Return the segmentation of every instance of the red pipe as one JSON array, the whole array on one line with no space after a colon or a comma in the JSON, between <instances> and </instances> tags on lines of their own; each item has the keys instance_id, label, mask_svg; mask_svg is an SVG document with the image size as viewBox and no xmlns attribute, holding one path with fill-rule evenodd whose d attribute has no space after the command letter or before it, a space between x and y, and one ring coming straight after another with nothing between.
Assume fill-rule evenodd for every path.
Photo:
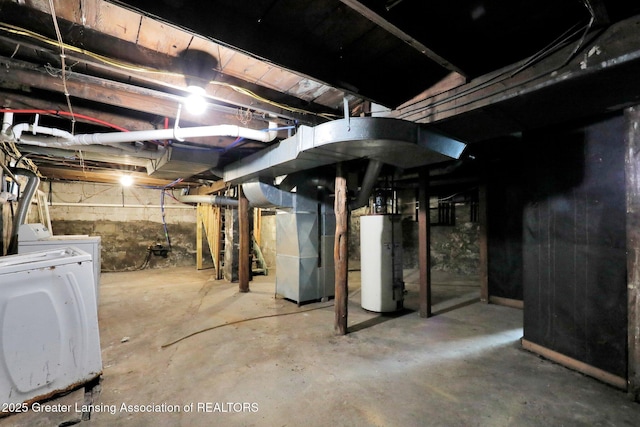
<instances>
[{"instance_id":1,"label":"red pipe","mask_svg":"<svg viewBox=\"0 0 640 427\"><path fill-rule=\"evenodd\" d=\"M61 116L68 116L77 118L89 121L118 130L124 132L128 132L129 130L109 122L89 116L75 113L73 114L65 111L55 110L31 109L22 109L18 110L12 109L0 109L0 112L5 113L32 114L45 114Z\"/></svg>"}]
</instances>

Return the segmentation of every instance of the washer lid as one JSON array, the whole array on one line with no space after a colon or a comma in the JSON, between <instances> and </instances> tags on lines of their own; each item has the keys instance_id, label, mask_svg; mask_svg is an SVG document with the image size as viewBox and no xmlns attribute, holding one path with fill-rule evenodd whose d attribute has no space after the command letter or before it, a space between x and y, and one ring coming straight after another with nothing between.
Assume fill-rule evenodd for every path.
<instances>
[{"instance_id":1,"label":"washer lid","mask_svg":"<svg viewBox=\"0 0 640 427\"><path fill-rule=\"evenodd\" d=\"M91 254L74 247L64 247L22 254L12 255L0 257L0 274L4 274L22 271L32 269L47 268L53 266L70 263L77 263L91 261Z\"/></svg>"}]
</instances>

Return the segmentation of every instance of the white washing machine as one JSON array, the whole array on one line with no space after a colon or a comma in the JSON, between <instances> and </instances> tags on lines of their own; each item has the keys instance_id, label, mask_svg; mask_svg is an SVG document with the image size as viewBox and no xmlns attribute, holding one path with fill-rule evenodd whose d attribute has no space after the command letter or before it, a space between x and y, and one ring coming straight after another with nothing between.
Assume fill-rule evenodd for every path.
<instances>
[{"instance_id":1,"label":"white washing machine","mask_svg":"<svg viewBox=\"0 0 640 427\"><path fill-rule=\"evenodd\" d=\"M18 238L18 254L27 253L55 248L72 246L90 254L93 262L94 279L96 298L98 302L99 294L99 285L101 270L101 236L75 235L52 235L48 229L42 224L36 223L34 224L23 224L19 227Z\"/></svg>"},{"instance_id":2,"label":"white washing machine","mask_svg":"<svg viewBox=\"0 0 640 427\"><path fill-rule=\"evenodd\" d=\"M69 247L37 252L0 257L0 404L31 402L44 399L97 378L101 374L102 364L97 312L91 255L76 248Z\"/></svg>"}]
</instances>

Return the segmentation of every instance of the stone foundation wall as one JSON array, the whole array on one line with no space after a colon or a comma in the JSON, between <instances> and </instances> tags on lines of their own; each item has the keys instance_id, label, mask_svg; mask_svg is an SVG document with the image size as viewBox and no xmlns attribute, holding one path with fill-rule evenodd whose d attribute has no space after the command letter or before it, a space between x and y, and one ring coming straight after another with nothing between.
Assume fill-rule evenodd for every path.
<instances>
[{"instance_id":1,"label":"stone foundation wall","mask_svg":"<svg viewBox=\"0 0 640 427\"><path fill-rule=\"evenodd\" d=\"M431 257L432 269L447 272L464 275L477 275L479 271L479 224L470 221L469 204L457 204L456 209L456 226L431 226ZM415 209L411 203L407 203L408 208L402 212L403 250L403 265L405 269L419 268L418 245L418 224L415 218ZM349 268L359 268L360 262L360 216L368 214L368 208L365 207L352 212L349 233Z\"/></svg>"},{"instance_id":2,"label":"stone foundation wall","mask_svg":"<svg viewBox=\"0 0 640 427\"><path fill-rule=\"evenodd\" d=\"M53 235L83 235L100 236L102 245L102 271L135 270L144 264L148 246L158 244L168 247L162 220L162 211L160 207L160 190L141 187L133 187L123 188L119 185L90 183L52 183L44 182L40 188L49 195L50 203L49 210L51 218ZM160 256L151 256L148 268L158 268L174 266L195 266L196 254L196 211L194 207L179 203L169 197L165 197L164 213L171 245L171 251L166 259Z\"/></svg>"}]
</instances>

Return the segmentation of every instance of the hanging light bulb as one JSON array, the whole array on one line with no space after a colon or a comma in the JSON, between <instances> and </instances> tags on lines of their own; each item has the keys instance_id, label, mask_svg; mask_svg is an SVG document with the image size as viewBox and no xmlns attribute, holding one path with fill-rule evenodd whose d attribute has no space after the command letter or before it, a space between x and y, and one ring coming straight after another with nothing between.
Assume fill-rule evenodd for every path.
<instances>
[{"instance_id":1,"label":"hanging light bulb","mask_svg":"<svg viewBox=\"0 0 640 427\"><path fill-rule=\"evenodd\" d=\"M206 110L207 104L204 96L206 92L204 88L196 85L190 85L187 89L190 93L187 97L185 101L185 109L192 114L200 115Z\"/></svg>"},{"instance_id":2,"label":"hanging light bulb","mask_svg":"<svg viewBox=\"0 0 640 427\"><path fill-rule=\"evenodd\" d=\"M133 178L131 175L125 174L126 175L121 175L119 179L120 183L123 187L128 187L132 185L133 183Z\"/></svg>"}]
</instances>

